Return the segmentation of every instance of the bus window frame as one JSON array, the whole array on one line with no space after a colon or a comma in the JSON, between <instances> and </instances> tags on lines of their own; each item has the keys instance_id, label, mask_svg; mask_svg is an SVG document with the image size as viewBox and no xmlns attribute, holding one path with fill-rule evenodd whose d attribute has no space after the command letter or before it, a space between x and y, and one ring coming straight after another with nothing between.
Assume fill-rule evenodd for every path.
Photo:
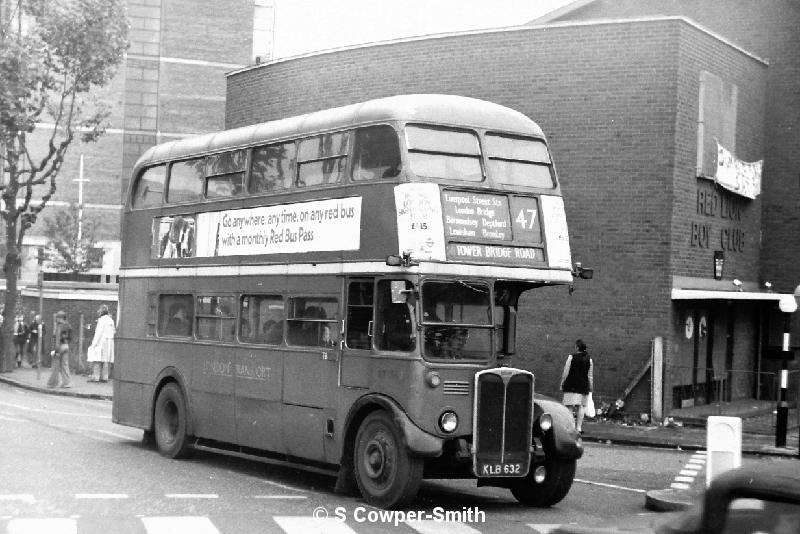
<instances>
[{"instance_id":1,"label":"bus window frame","mask_svg":"<svg viewBox=\"0 0 800 534\"><path fill-rule=\"evenodd\" d=\"M241 292L237 296L237 316L236 339L239 344L256 345L263 347L277 347L285 345L287 316L286 312L287 306L287 298L284 294L268 293ZM243 338L241 335L241 324L244 317L242 313L243 307L243 301L247 298L257 298L260 297L275 302L279 301L282 305L282 310L280 322L280 339L275 343L270 342L262 331L265 324L260 325L256 334L250 338Z\"/></svg>"},{"instance_id":2,"label":"bus window frame","mask_svg":"<svg viewBox=\"0 0 800 534\"><path fill-rule=\"evenodd\" d=\"M486 172L491 182L501 187L514 189L521 188L527 188L551 191L558 187L558 180L549 145L546 139L534 136L528 136L495 130L487 130L482 132L482 156L485 160ZM548 187L532 184L503 182L498 179L490 172L492 167L492 161L499 161L543 166L549 170L551 185ZM524 141L533 141L541 143L545 148L548 161L539 161L514 158L491 156L488 151L488 145L491 143L485 140L492 137L502 137Z\"/></svg>"},{"instance_id":3,"label":"bus window frame","mask_svg":"<svg viewBox=\"0 0 800 534\"><path fill-rule=\"evenodd\" d=\"M239 198L243 196L247 193L247 182L252 147L236 148L224 151L206 155L205 160L203 186L203 198L214 201L218 201L231 198ZM244 161L240 170L225 172L211 172L211 166L212 158L216 158L237 152L242 152ZM239 189L238 193L232 193L228 195L215 195L209 196L209 183L216 178L231 177L240 174Z\"/></svg>"},{"instance_id":4,"label":"bus window frame","mask_svg":"<svg viewBox=\"0 0 800 534\"><path fill-rule=\"evenodd\" d=\"M295 294L286 296L285 303L285 331L284 338L287 346L295 348L315 350L327 349L338 347L341 339L341 331L336 328L339 323L341 300L340 296L312 294ZM298 344L291 339L295 334L292 330L293 324L300 324L302 330L302 325L316 323L323 326L328 326L330 343L326 345L321 343L313 344ZM309 317L294 317L295 310L294 302L301 299L307 299L317 303L322 302L333 302L334 317L315 318ZM308 310L312 306L305 302L302 310ZM317 327L317 338L320 338L322 330ZM326 309L321 306L322 311Z\"/></svg>"},{"instance_id":5,"label":"bus window frame","mask_svg":"<svg viewBox=\"0 0 800 534\"><path fill-rule=\"evenodd\" d=\"M164 205L173 206L201 202L206 199L205 194L205 189L207 162L208 157L204 155L199 157L188 157L167 161L168 169L168 173L165 185ZM200 190L197 196L190 199L186 199L179 201L174 201L170 200L170 190L173 178L173 167L177 164L188 162L194 160L203 160L203 171L200 180Z\"/></svg>"},{"instance_id":6,"label":"bus window frame","mask_svg":"<svg viewBox=\"0 0 800 534\"><path fill-rule=\"evenodd\" d=\"M162 162L142 167L138 173L133 184L129 202L131 209L139 210L157 208L165 205L166 187L169 171L169 162ZM137 203L138 194L138 190L145 175L150 171L159 167L163 167L163 180L160 182L161 190L156 192L159 196L159 200L153 204L149 204L141 205Z\"/></svg>"},{"instance_id":7,"label":"bus window frame","mask_svg":"<svg viewBox=\"0 0 800 534\"><path fill-rule=\"evenodd\" d=\"M165 293L161 292L157 294L156 338L159 338L191 340L195 339L194 333L195 311L194 307L195 301L195 293L183 293L179 292L173 293ZM183 307L189 314L187 321L189 325L189 331L188 335L171 333L167 332L170 322L174 315L170 316L168 309L166 319L162 324L162 316L161 312L163 308L161 304L164 297L188 297L188 306ZM177 300L169 306L172 308L180 303Z\"/></svg>"},{"instance_id":8,"label":"bus window frame","mask_svg":"<svg viewBox=\"0 0 800 534\"><path fill-rule=\"evenodd\" d=\"M465 187L475 186L477 184L483 185L487 184L488 171L483 146L482 132L477 129L468 127L457 127L443 124L412 121L402 123L402 133L403 145L400 151L409 159L405 163L409 172L416 176L436 181L443 180L460 183ZM408 127L423 129L471 134L477 142L477 154L450 152L440 150L433 150L412 148L408 138ZM464 177L453 177L433 176L425 174L418 174L412 165L413 153L435 156L447 156L457 158L475 159L479 162L480 180L471 180Z\"/></svg>"},{"instance_id":9,"label":"bus window frame","mask_svg":"<svg viewBox=\"0 0 800 534\"><path fill-rule=\"evenodd\" d=\"M348 128L319 132L301 137L295 139L296 146L294 175L292 185L292 190L300 191L305 190L314 190L328 186L334 187L350 183L349 174L351 162L353 138L356 127L352 126ZM322 138L326 136L333 136L342 134L345 141L345 148L343 153L307 159L301 159L301 151L303 142L309 142L317 138ZM333 181L324 181L325 174L322 175L323 181L309 185L303 182L301 186L301 169L303 165L332 161L337 168L336 175L337 179Z\"/></svg>"},{"instance_id":10,"label":"bus window frame","mask_svg":"<svg viewBox=\"0 0 800 534\"><path fill-rule=\"evenodd\" d=\"M239 312L236 308L238 301L238 294L234 293L222 293L207 292L203 293L194 293L194 300L193 329L194 339L199 342L217 344L231 344L236 343L239 320ZM212 328L220 328L220 333L226 321L232 319L233 325L233 329L231 335L226 339L222 339L207 337L201 337L200 332L200 324L201 319L211 319L213 318L219 319ZM229 315L216 315L209 313L199 313L200 309L199 299L230 299L233 305L233 312L229 311Z\"/></svg>"}]
</instances>

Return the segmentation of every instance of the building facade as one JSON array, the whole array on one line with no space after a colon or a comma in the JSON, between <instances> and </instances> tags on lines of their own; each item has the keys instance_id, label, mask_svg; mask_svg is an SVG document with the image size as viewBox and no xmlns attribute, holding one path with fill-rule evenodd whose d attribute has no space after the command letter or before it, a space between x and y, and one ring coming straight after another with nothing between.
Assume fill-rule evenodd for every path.
<instances>
[{"instance_id":1,"label":"building facade","mask_svg":"<svg viewBox=\"0 0 800 534\"><path fill-rule=\"evenodd\" d=\"M37 223L27 234L21 273L23 284L35 281L37 276L37 248L45 244L42 220L71 204L82 204L84 217L101 221L98 246L104 250L102 265L91 270L90 280L104 282L115 279L119 267L120 211L133 164L146 149L161 142L222 129L224 124L225 94L225 73L270 57L274 16L274 0L232 0L224 2L209 0L126 0L126 10L130 21L129 46L126 57L112 82L96 95L110 104L111 113L106 132L96 143L83 144L77 141L70 148L58 178L58 190ZM53 128L41 123L33 135L34 154L41 153Z\"/></svg>"},{"instance_id":2,"label":"building facade","mask_svg":"<svg viewBox=\"0 0 800 534\"><path fill-rule=\"evenodd\" d=\"M655 414L713 401L765 397L773 389L777 360L770 358L782 324L775 302L780 292L790 293L800 280L793 262L798 255L774 250L772 228L795 219L793 230L780 232L781 240L797 240L797 192L779 194L787 181L779 164L797 157L775 151L774 127L768 122L783 105L795 107L781 118L800 112L800 103L777 102L772 69L780 61L772 49L710 29L674 4L676 12L606 13L609 3L577 2L551 19L525 27L407 39L306 55L238 70L228 75L226 127L235 127L398 93L450 93L485 99L519 110L540 124L548 137L561 181L570 228L573 259L596 269L591 282L578 281L572 295L564 287L533 291L521 308L517 363L536 372L538 391L555 394L565 357L579 336L587 342L596 362L596 396L607 401L624 398L630 411L650 411ZM763 192L752 198L724 189L715 180L717 141L741 162L763 161ZM744 20L760 10L758 1L715 2ZM778 3L786 19L798 20L795 1ZM653 351L664 357L653 375ZM793 61L800 46L782 60ZM774 292L763 290L769 280Z\"/></svg>"}]
</instances>

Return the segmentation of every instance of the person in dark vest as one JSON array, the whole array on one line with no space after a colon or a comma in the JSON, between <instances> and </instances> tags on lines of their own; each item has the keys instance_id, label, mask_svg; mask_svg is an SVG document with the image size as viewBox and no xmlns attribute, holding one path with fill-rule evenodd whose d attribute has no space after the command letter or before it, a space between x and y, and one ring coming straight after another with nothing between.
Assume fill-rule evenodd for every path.
<instances>
[{"instance_id":1,"label":"person in dark vest","mask_svg":"<svg viewBox=\"0 0 800 534\"><path fill-rule=\"evenodd\" d=\"M563 392L563 404L572 409L575 420L576 429L582 434L582 426L589 393L593 390L593 363L588 354L586 344L580 339L575 342L576 352L569 355L566 361L562 375L560 388Z\"/></svg>"}]
</instances>

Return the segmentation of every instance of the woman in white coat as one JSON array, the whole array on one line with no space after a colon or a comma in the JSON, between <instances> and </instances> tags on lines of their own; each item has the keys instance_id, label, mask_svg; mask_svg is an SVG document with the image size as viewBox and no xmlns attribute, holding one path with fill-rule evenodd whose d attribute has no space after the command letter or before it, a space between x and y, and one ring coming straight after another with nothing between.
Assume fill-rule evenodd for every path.
<instances>
[{"instance_id":1,"label":"woman in white coat","mask_svg":"<svg viewBox=\"0 0 800 534\"><path fill-rule=\"evenodd\" d=\"M93 372L89 382L106 382L109 378L109 370L110 366L114 361L114 339L116 331L113 319L110 317L107 305L103 305L97 311L98 317L93 340L88 350L87 360L92 363Z\"/></svg>"}]
</instances>

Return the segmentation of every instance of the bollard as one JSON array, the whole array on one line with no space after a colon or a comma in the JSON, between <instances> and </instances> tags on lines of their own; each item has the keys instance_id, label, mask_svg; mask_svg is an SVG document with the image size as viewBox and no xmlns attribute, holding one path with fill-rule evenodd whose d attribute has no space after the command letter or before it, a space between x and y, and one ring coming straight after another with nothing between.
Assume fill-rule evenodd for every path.
<instances>
[{"instance_id":1,"label":"bollard","mask_svg":"<svg viewBox=\"0 0 800 534\"><path fill-rule=\"evenodd\" d=\"M707 488L713 479L720 474L726 471L741 466L742 436L742 422L740 417L709 416L707 422L706 483Z\"/></svg>"}]
</instances>

